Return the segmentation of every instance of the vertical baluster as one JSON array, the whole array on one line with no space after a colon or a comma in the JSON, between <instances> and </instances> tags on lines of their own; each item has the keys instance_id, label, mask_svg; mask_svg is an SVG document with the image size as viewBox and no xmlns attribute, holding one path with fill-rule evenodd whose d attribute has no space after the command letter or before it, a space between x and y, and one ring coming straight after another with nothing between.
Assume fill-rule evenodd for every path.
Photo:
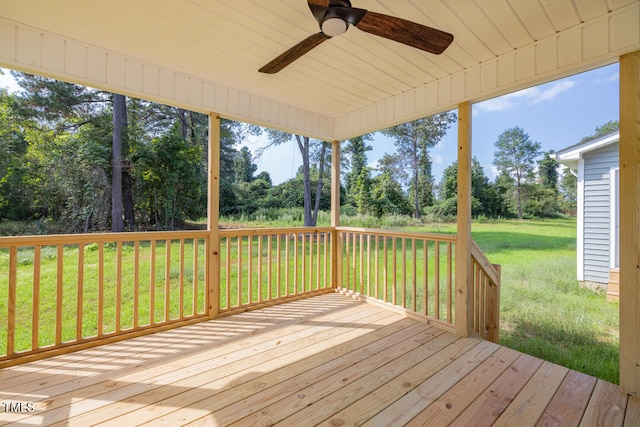
<instances>
[{"instance_id":1,"label":"vertical baluster","mask_svg":"<svg viewBox=\"0 0 640 427\"><path fill-rule=\"evenodd\" d=\"M194 316L198 314L198 288L199 266L199 239L194 237L193 242L193 272L192 291L193 295L192 308L192 315Z\"/></svg>"},{"instance_id":2,"label":"vertical baluster","mask_svg":"<svg viewBox=\"0 0 640 427\"><path fill-rule=\"evenodd\" d=\"M231 306L231 295L230 297L231 289L231 236L226 237L226 280L225 285L226 303L226 307L228 310Z\"/></svg>"},{"instance_id":3,"label":"vertical baluster","mask_svg":"<svg viewBox=\"0 0 640 427\"><path fill-rule=\"evenodd\" d=\"M63 305L63 279L64 256L64 245L60 244L57 247L57 280L56 303L56 315L55 338L55 346L61 344L62 340Z\"/></svg>"},{"instance_id":4,"label":"vertical baluster","mask_svg":"<svg viewBox=\"0 0 640 427\"><path fill-rule=\"evenodd\" d=\"M375 244L374 260L375 268L375 298L379 300L379 288L380 284L379 275L380 270L379 261L379 249L380 251L379 242L379 236L375 235L377 236L374 236Z\"/></svg>"},{"instance_id":5,"label":"vertical baluster","mask_svg":"<svg viewBox=\"0 0 640 427\"><path fill-rule=\"evenodd\" d=\"M155 289L156 285L155 281L156 269L156 240L151 240L150 247L150 261L149 300L150 298L149 307L150 311L149 316L149 325L155 324Z\"/></svg>"},{"instance_id":6,"label":"vertical baluster","mask_svg":"<svg viewBox=\"0 0 640 427\"><path fill-rule=\"evenodd\" d=\"M357 262L357 254L358 250L357 245L357 235L354 231L352 234L352 263L353 285L353 292L357 292L358 288L358 284L357 277L358 279Z\"/></svg>"},{"instance_id":7,"label":"vertical baluster","mask_svg":"<svg viewBox=\"0 0 640 427\"><path fill-rule=\"evenodd\" d=\"M427 316L429 313L428 307L429 301L428 275L428 241L423 238L423 288L424 306L423 313Z\"/></svg>"},{"instance_id":8,"label":"vertical baluster","mask_svg":"<svg viewBox=\"0 0 640 427\"><path fill-rule=\"evenodd\" d=\"M319 289L322 288L321 283L321 235L319 231L316 231L315 235L316 241L316 285L315 289Z\"/></svg>"},{"instance_id":9,"label":"vertical baluster","mask_svg":"<svg viewBox=\"0 0 640 427\"><path fill-rule=\"evenodd\" d=\"M133 304L133 328L137 329L139 325L139 284L140 256L140 243L137 239L134 243L134 263Z\"/></svg>"},{"instance_id":10,"label":"vertical baluster","mask_svg":"<svg viewBox=\"0 0 640 427\"><path fill-rule=\"evenodd\" d=\"M243 244L242 246L243 237L238 235L237 242L237 282L236 280L237 286L237 306L240 306L242 303L242 283L243 261ZM250 234L247 238L251 238Z\"/></svg>"},{"instance_id":11,"label":"vertical baluster","mask_svg":"<svg viewBox=\"0 0 640 427\"><path fill-rule=\"evenodd\" d=\"M254 290L253 283L253 242L254 236L249 234L247 244L248 248L247 250L248 254L247 259L247 283L248 281L247 291L248 295L247 296L248 303L251 304L254 300L253 294Z\"/></svg>"},{"instance_id":12,"label":"vertical baluster","mask_svg":"<svg viewBox=\"0 0 640 427\"><path fill-rule=\"evenodd\" d=\"M453 290L452 289L453 285L452 274L452 243L448 241L447 246L447 321L452 324L452 294Z\"/></svg>"},{"instance_id":13,"label":"vertical baluster","mask_svg":"<svg viewBox=\"0 0 640 427\"><path fill-rule=\"evenodd\" d=\"M392 241L392 291L391 300L392 304L397 305L397 259L396 255L397 249L397 238L393 236L391 237Z\"/></svg>"},{"instance_id":14,"label":"vertical baluster","mask_svg":"<svg viewBox=\"0 0 640 427\"><path fill-rule=\"evenodd\" d=\"M367 265L367 271L366 275L367 279L366 278L367 286L367 296L371 296L371 238L371 234L367 234L367 249L366 253Z\"/></svg>"},{"instance_id":15,"label":"vertical baluster","mask_svg":"<svg viewBox=\"0 0 640 427\"><path fill-rule=\"evenodd\" d=\"M267 262L268 266L267 283L267 299L270 300L272 299L272 272L273 274L272 267L272 235L268 233L267 238Z\"/></svg>"},{"instance_id":16,"label":"vertical baluster","mask_svg":"<svg viewBox=\"0 0 640 427\"><path fill-rule=\"evenodd\" d=\"M298 261L298 236L297 232L294 236L294 267L293 271L294 277L293 276L294 280L293 286L294 284L294 294L298 294L298 272L299 268Z\"/></svg>"},{"instance_id":17,"label":"vertical baluster","mask_svg":"<svg viewBox=\"0 0 640 427\"><path fill-rule=\"evenodd\" d=\"M282 234L278 233L276 239L277 252L276 271L277 295L278 299L281 295L281 288L282 284L281 281L282 277L281 272L282 267L281 262L282 256L281 239L281 235Z\"/></svg>"},{"instance_id":18,"label":"vertical baluster","mask_svg":"<svg viewBox=\"0 0 640 427\"><path fill-rule=\"evenodd\" d=\"M329 252L328 248L329 244L329 237L328 239L329 233L324 231L323 236L323 247L324 251L323 268L323 288L329 287L328 268L329 261L328 256Z\"/></svg>"},{"instance_id":19,"label":"vertical baluster","mask_svg":"<svg viewBox=\"0 0 640 427\"><path fill-rule=\"evenodd\" d=\"M85 252L83 243L78 244L78 254L77 295L76 316L77 314L76 323L76 340L81 340L83 337L83 303L84 281L84 256Z\"/></svg>"},{"instance_id":20,"label":"vertical baluster","mask_svg":"<svg viewBox=\"0 0 640 427\"><path fill-rule=\"evenodd\" d=\"M388 284L388 241L387 236L382 236L383 242L383 287L384 298L382 299L386 302L389 301L388 297L389 293Z\"/></svg>"},{"instance_id":21,"label":"vertical baluster","mask_svg":"<svg viewBox=\"0 0 640 427\"><path fill-rule=\"evenodd\" d=\"M284 294L285 296L289 295L289 280L290 276L289 271L290 246L290 236L287 234L285 237L285 290Z\"/></svg>"},{"instance_id":22,"label":"vertical baluster","mask_svg":"<svg viewBox=\"0 0 640 427\"><path fill-rule=\"evenodd\" d=\"M483 302L482 299L483 296L481 279L482 277L482 273L480 265L478 263L474 263L475 265L475 294L473 299L475 316L475 324L479 331L480 324L481 308Z\"/></svg>"},{"instance_id":23,"label":"vertical baluster","mask_svg":"<svg viewBox=\"0 0 640 427\"><path fill-rule=\"evenodd\" d=\"M185 242L184 238L180 238L180 260L179 271L180 269L179 278L179 317L180 319L184 318L184 307L185 277Z\"/></svg>"},{"instance_id":24,"label":"vertical baluster","mask_svg":"<svg viewBox=\"0 0 640 427\"><path fill-rule=\"evenodd\" d=\"M122 294L122 272L123 266L122 259L123 247L123 243L119 241L116 248L116 290L115 313L115 331L116 333L120 332L121 328L121 316Z\"/></svg>"},{"instance_id":25,"label":"vertical baluster","mask_svg":"<svg viewBox=\"0 0 640 427\"><path fill-rule=\"evenodd\" d=\"M417 264L416 266L417 260L417 256L416 252L417 250L416 239L412 237L412 297L412 310L417 313Z\"/></svg>"},{"instance_id":26,"label":"vertical baluster","mask_svg":"<svg viewBox=\"0 0 640 427\"><path fill-rule=\"evenodd\" d=\"M33 293L32 332L32 350L39 348L39 322L40 300L40 290L41 268L41 246L34 246L33 286L34 284Z\"/></svg>"},{"instance_id":27,"label":"vertical baluster","mask_svg":"<svg viewBox=\"0 0 640 427\"><path fill-rule=\"evenodd\" d=\"M434 273L435 277L434 290L434 316L438 319L440 319L440 242L434 240Z\"/></svg>"},{"instance_id":28,"label":"vertical baluster","mask_svg":"<svg viewBox=\"0 0 640 427\"><path fill-rule=\"evenodd\" d=\"M360 233L359 234L359 273L360 289L360 293L364 295L364 234Z\"/></svg>"},{"instance_id":29,"label":"vertical baluster","mask_svg":"<svg viewBox=\"0 0 640 427\"><path fill-rule=\"evenodd\" d=\"M309 259L309 263L308 261L309 269L308 276L309 290L313 290L313 257L314 237L315 233L313 232L309 232L309 255L308 253Z\"/></svg>"},{"instance_id":30,"label":"vertical baluster","mask_svg":"<svg viewBox=\"0 0 640 427\"><path fill-rule=\"evenodd\" d=\"M406 309L406 290L407 286L406 275L407 266L406 247L406 239L404 236L402 239L402 262L401 283L402 287L401 292L402 304L400 305Z\"/></svg>"},{"instance_id":31,"label":"vertical baluster","mask_svg":"<svg viewBox=\"0 0 640 427\"><path fill-rule=\"evenodd\" d=\"M262 275L263 265L262 255L263 251L263 236L259 234L258 237L258 282L257 287L258 293L258 297L257 301L261 302L263 300L262 295L263 273Z\"/></svg>"},{"instance_id":32,"label":"vertical baluster","mask_svg":"<svg viewBox=\"0 0 640 427\"><path fill-rule=\"evenodd\" d=\"M165 241L165 286L164 295L165 299L164 304L165 308L164 321L167 322L170 320L170 308L171 286L171 239L167 238Z\"/></svg>"},{"instance_id":33,"label":"vertical baluster","mask_svg":"<svg viewBox=\"0 0 640 427\"><path fill-rule=\"evenodd\" d=\"M301 268L302 266L301 277L301 291L303 294L306 288L306 233L304 232L302 233L301 234L302 246L301 250L302 256Z\"/></svg>"},{"instance_id":34,"label":"vertical baluster","mask_svg":"<svg viewBox=\"0 0 640 427\"><path fill-rule=\"evenodd\" d=\"M349 265L350 267L350 236L349 232L344 232L344 268L343 277L346 278L345 289L350 290L350 279L351 275Z\"/></svg>"},{"instance_id":35,"label":"vertical baluster","mask_svg":"<svg viewBox=\"0 0 640 427\"><path fill-rule=\"evenodd\" d=\"M16 246L11 246L9 250L9 276L8 301L7 338L6 349L7 355L11 355L15 353L16 324L17 325L16 319L17 297L17 260L18 252Z\"/></svg>"}]
</instances>

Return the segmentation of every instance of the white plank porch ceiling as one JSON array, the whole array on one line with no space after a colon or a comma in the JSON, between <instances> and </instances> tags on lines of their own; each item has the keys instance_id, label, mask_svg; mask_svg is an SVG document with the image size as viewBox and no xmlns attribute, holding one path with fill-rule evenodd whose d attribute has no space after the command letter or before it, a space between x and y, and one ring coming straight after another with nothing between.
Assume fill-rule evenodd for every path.
<instances>
[{"instance_id":1,"label":"white plank porch ceiling","mask_svg":"<svg viewBox=\"0 0 640 427\"><path fill-rule=\"evenodd\" d=\"M453 33L454 43L439 57L350 28L346 34L329 40L275 75L257 73L260 67L302 39L319 31L305 0L120 0L100 1L74 0L0 0L0 65L205 112L217 112L223 116L329 140L340 140L448 109L465 100L475 102L617 61L621 54L640 49L640 0L352 0L353 6L407 19Z\"/></svg>"}]
</instances>

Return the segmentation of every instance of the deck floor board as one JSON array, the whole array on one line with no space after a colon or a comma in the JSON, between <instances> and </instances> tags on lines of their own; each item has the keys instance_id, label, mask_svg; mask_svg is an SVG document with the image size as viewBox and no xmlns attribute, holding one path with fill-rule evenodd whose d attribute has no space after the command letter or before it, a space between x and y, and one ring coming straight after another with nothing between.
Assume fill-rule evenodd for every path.
<instances>
[{"instance_id":1,"label":"deck floor board","mask_svg":"<svg viewBox=\"0 0 640 427\"><path fill-rule=\"evenodd\" d=\"M621 393L617 386L477 338L462 338L432 325L337 293L327 294L231 316L0 370L0 402L33 402L35 411L18 413L0 409L0 425L108 425L113 426L146 425L294 425L443 426L447 425L588 426L636 426L640 417L640 400Z\"/></svg>"}]
</instances>

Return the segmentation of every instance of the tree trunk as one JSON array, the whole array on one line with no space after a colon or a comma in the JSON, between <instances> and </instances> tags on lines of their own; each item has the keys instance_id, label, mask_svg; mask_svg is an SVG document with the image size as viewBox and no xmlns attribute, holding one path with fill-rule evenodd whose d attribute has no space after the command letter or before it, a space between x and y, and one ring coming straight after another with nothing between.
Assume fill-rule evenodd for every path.
<instances>
[{"instance_id":1,"label":"tree trunk","mask_svg":"<svg viewBox=\"0 0 640 427\"><path fill-rule=\"evenodd\" d=\"M312 227L316 225L312 214L311 204L311 187L310 170L309 147L310 143L308 137L300 137L299 135L295 135L297 144L302 156L303 166L303 191L304 213L304 227Z\"/></svg>"},{"instance_id":2,"label":"tree trunk","mask_svg":"<svg viewBox=\"0 0 640 427\"><path fill-rule=\"evenodd\" d=\"M128 132L127 134L128 124L128 119L126 103L126 98L123 104L122 119L123 126L122 131L122 152L124 156L122 163L122 191L124 215L124 225L127 230L135 230L135 218L133 198L133 188L132 179L130 171L131 165L128 158L129 149Z\"/></svg>"},{"instance_id":3,"label":"tree trunk","mask_svg":"<svg viewBox=\"0 0 640 427\"><path fill-rule=\"evenodd\" d=\"M320 159L319 170L318 175L319 175L316 189L315 202L314 210L312 219L313 221L313 226L317 225L317 221L319 209L320 208L321 196L323 185L323 180L325 163L325 159L327 144L323 141L320 155Z\"/></svg>"},{"instance_id":4,"label":"tree trunk","mask_svg":"<svg viewBox=\"0 0 640 427\"><path fill-rule=\"evenodd\" d=\"M518 176L517 180L516 193L518 209L518 220L522 220L523 218L522 206L521 199L521 186L520 177Z\"/></svg>"},{"instance_id":5,"label":"tree trunk","mask_svg":"<svg viewBox=\"0 0 640 427\"><path fill-rule=\"evenodd\" d=\"M125 122L123 118L126 114L126 100L123 95L113 94L113 129L112 152L112 232L124 232L122 193L122 172L123 168L122 153L122 147L123 133Z\"/></svg>"}]
</instances>

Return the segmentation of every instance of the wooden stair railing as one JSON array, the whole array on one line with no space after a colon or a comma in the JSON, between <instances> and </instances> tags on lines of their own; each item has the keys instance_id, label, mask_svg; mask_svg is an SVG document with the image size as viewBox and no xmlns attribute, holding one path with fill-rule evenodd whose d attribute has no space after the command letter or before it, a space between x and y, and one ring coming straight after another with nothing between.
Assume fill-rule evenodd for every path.
<instances>
[{"instance_id":1,"label":"wooden stair railing","mask_svg":"<svg viewBox=\"0 0 640 427\"><path fill-rule=\"evenodd\" d=\"M501 269L500 265L492 264L487 258L476 242L471 240L471 254L473 274L472 276L473 284L473 314L474 330L483 338L492 342L498 343L499 339L500 287Z\"/></svg>"}]
</instances>

